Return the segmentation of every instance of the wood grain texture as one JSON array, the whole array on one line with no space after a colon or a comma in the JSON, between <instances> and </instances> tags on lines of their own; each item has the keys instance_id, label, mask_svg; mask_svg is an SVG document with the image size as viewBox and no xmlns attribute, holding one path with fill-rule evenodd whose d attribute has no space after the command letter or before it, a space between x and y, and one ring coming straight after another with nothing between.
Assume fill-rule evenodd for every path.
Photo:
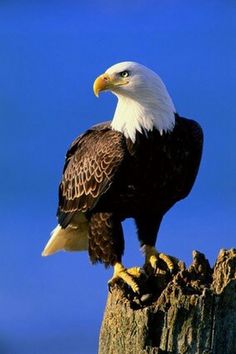
<instances>
[{"instance_id":1,"label":"wood grain texture","mask_svg":"<svg viewBox=\"0 0 236 354\"><path fill-rule=\"evenodd\" d=\"M175 275L171 276L162 272L148 280L147 292L154 291L147 301L139 301L134 297L127 298L127 294L121 287L115 287L108 297L100 334L99 349L99 354L223 354L236 354L236 250L220 250L215 266L212 270L204 255L196 251L193 252L193 263L187 270L183 262L178 262Z\"/></svg>"}]
</instances>

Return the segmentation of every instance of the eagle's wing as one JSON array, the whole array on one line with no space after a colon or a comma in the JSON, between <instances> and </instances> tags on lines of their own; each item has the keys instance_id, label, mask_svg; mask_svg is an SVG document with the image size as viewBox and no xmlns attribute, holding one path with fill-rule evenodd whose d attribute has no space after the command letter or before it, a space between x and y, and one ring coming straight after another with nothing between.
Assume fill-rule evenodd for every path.
<instances>
[{"instance_id":1,"label":"eagle's wing","mask_svg":"<svg viewBox=\"0 0 236 354\"><path fill-rule=\"evenodd\" d=\"M125 151L123 136L119 133L112 130L105 125L88 130L85 134L78 137L71 146L66 156L66 160L64 168L62 180L59 187L59 198L58 217L59 223L62 227L66 227L69 223L75 212L79 211L84 212L92 210L95 206L101 197L110 187L118 169L122 163Z\"/></svg>"}]
</instances>

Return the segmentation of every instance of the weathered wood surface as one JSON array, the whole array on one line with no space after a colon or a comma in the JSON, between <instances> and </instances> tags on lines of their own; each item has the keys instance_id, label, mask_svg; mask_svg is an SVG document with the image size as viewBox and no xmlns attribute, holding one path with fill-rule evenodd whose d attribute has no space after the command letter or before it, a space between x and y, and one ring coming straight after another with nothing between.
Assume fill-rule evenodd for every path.
<instances>
[{"instance_id":1,"label":"weathered wood surface","mask_svg":"<svg viewBox=\"0 0 236 354\"><path fill-rule=\"evenodd\" d=\"M220 250L215 266L212 270L204 255L196 251L193 252L193 261L188 270L182 262L176 263L176 270L174 276L160 270L156 275L147 280L143 280L144 292L140 299L127 295L127 289L123 289L117 286L113 288L112 293L109 294L100 333L99 348L99 354L232 354L236 354L236 250Z\"/></svg>"}]
</instances>

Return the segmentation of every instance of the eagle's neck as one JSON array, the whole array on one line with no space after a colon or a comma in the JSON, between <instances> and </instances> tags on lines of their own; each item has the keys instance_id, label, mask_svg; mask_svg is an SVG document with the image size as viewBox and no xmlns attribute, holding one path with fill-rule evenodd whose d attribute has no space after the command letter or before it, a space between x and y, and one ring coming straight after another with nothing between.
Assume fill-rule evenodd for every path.
<instances>
[{"instance_id":1,"label":"eagle's neck","mask_svg":"<svg viewBox=\"0 0 236 354\"><path fill-rule=\"evenodd\" d=\"M151 131L155 128L162 134L163 132L172 131L175 124L175 109L172 101L166 89L162 91L160 95L160 91L156 96L152 94L144 95L142 99L134 97L117 94L118 101L114 116L111 125L112 129L120 132L124 134L126 138L130 138L133 143L135 142L137 132L142 133L146 131Z\"/></svg>"}]
</instances>

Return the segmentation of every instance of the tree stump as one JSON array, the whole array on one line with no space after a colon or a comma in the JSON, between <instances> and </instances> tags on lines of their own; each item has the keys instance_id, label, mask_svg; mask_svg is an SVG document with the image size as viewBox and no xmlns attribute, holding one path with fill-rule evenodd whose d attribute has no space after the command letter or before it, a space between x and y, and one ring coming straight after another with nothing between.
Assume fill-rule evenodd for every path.
<instances>
[{"instance_id":1,"label":"tree stump","mask_svg":"<svg viewBox=\"0 0 236 354\"><path fill-rule=\"evenodd\" d=\"M176 262L175 274L171 274L161 269L155 275L141 279L140 287L145 290L139 297L135 297L124 285L114 287L108 298L100 333L99 348L99 354L236 354L236 249L220 250L215 266L212 270L209 263L203 254L193 250L193 262L187 270L183 262Z\"/></svg>"}]
</instances>

